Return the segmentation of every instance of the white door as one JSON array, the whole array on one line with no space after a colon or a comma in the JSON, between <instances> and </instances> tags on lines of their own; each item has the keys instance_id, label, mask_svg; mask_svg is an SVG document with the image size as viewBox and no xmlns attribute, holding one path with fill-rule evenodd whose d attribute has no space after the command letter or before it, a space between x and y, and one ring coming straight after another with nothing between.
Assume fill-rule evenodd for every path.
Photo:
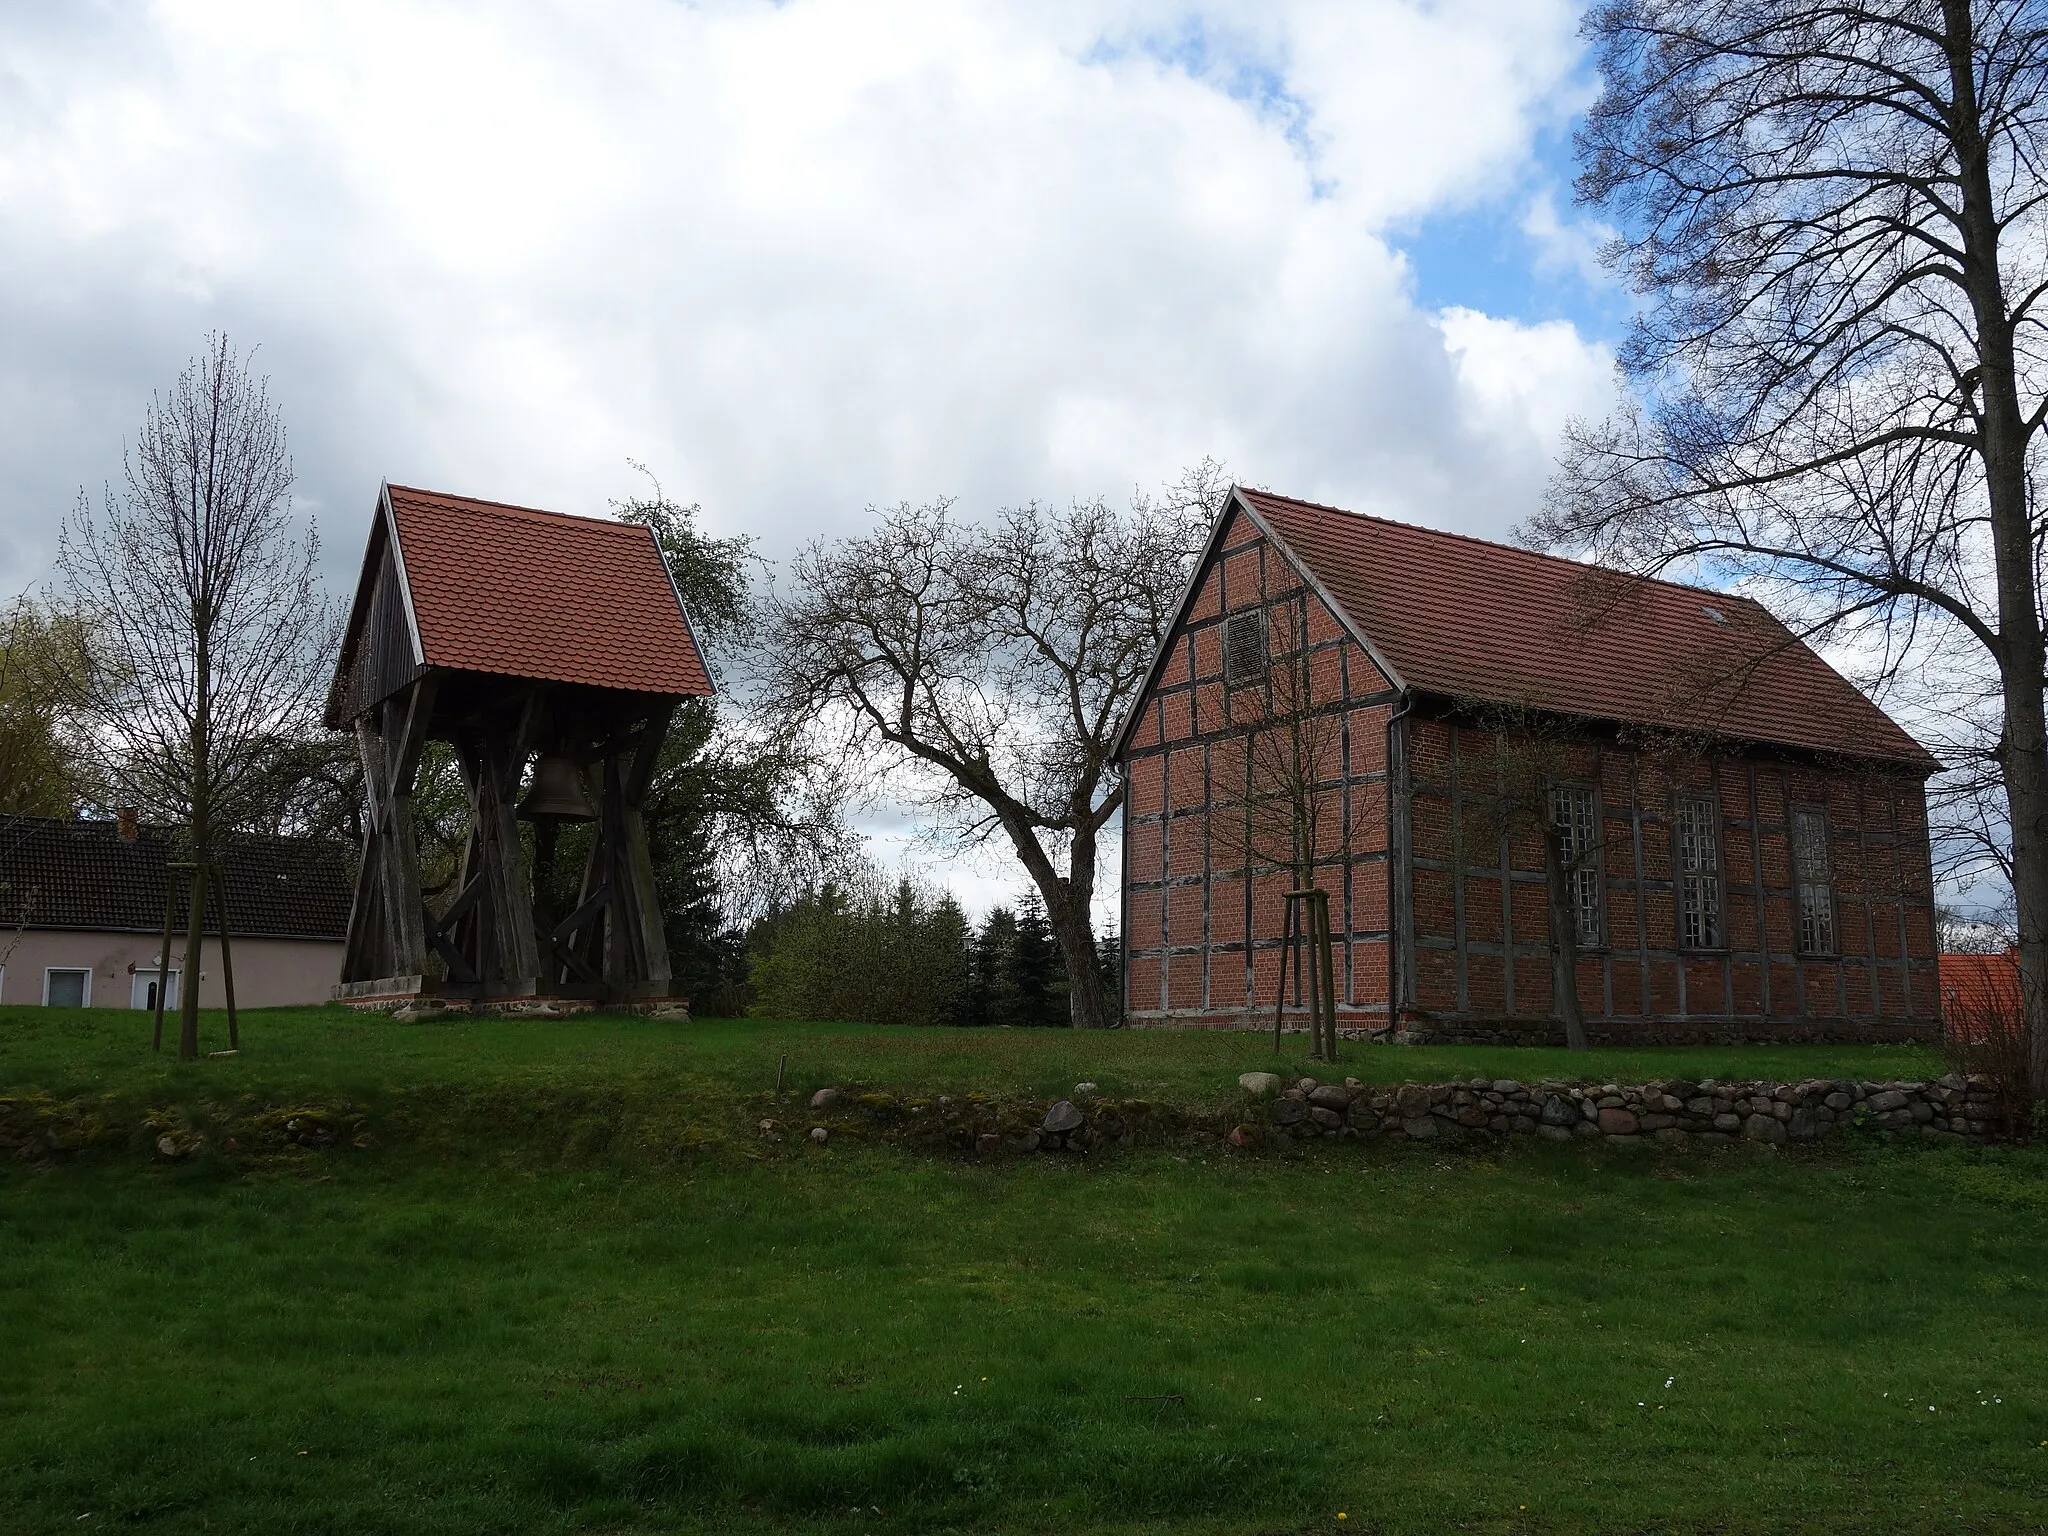
<instances>
[{"instance_id":1,"label":"white door","mask_svg":"<svg viewBox=\"0 0 2048 1536\"><path fill-rule=\"evenodd\" d=\"M133 974L131 1007L154 1011L158 972L152 968L147 970L138 969ZM180 970L174 967L170 972L169 982L164 1002L166 1010L178 1007Z\"/></svg>"}]
</instances>

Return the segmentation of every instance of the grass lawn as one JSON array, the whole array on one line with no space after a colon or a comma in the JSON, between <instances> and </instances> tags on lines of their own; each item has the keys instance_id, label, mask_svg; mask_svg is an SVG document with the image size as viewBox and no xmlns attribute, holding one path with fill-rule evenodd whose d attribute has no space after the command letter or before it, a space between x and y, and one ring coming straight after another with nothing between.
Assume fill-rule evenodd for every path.
<instances>
[{"instance_id":1,"label":"grass lawn","mask_svg":"<svg viewBox=\"0 0 2048 1536\"><path fill-rule=\"evenodd\" d=\"M1778 1154L1513 1145L1456 1152L1379 1143L1247 1158L1204 1147L978 1163L885 1145L724 1145L660 1157L562 1135L563 1103L676 1101L686 1115L744 1120L787 1052L792 1092L826 1081L917 1091L1062 1092L1084 1076L1112 1091L1227 1106L1239 1071L1273 1064L1270 1041L1200 1035L953 1034L760 1024L652 1025L628 1020L404 1026L313 1011L251 1015L244 1056L184 1066L149 1059L134 1014L0 1010L0 1098L32 1092L133 1104L351 1096L367 1105L471 1093L499 1114L458 1142L394 1134L369 1153L337 1148L241 1167L216 1157L165 1167L122 1145L40 1169L0 1164L0 1530L407 1532L575 1530L1689 1532L2048 1529L2048 1162L2038 1153L1850 1143ZM1363 1078L1923 1075L1939 1065L1899 1051L1596 1053L1581 1071L1549 1051L1356 1048L1342 1070Z\"/></svg>"},{"instance_id":2,"label":"grass lawn","mask_svg":"<svg viewBox=\"0 0 2048 1536\"><path fill-rule=\"evenodd\" d=\"M1306 1037L1290 1034L1276 1057L1270 1034L1211 1031L962 1030L721 1020L677 1024L602 1014L571 1021L502 1019L410 1024L329 1008L267 1010L246 1014L241 1056L186 1065L148 1054L149 1017L139 1011L0 1008L0 1092L23 1087L144 1098L193 1092L350 1094L368 1101L395 1089L454 1084L469 1089L641 1089L723 1100L772 1087L785 1054L790 1086L857 1085L914 1093L982 1091L1058 1096L1085 1078L1113 1095L1154 1097L1201 1108L1236 1102L1238 1074L1255 1068L1331 1075L1306 1055ZM1477 1076L1624 1082L1676 1076L1746 1078L1829 1076L1880 1080L1937 1076L1946 1070L1937 1052L1911 1046L1598 1049L1577 1055L1562 1049L1506 1047L1406 1048L1345 1043L1337 1072L1367 1081L1436 1081ZM226 1048L225 1015L207 1014L202 1024L202 1050Z\"/></svg>"}]
</instances>

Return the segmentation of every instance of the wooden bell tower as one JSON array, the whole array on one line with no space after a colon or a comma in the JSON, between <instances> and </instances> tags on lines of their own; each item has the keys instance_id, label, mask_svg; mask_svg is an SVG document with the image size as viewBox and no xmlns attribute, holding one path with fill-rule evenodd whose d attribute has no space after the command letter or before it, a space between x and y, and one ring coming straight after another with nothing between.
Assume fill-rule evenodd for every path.
<instances>
[{"instance_id":1,"label":"wooden bell tower","mask_svg":"<svg viewBox=\"0 0 2048 1536\"><path fill-rule=\"evenodd\" d=\"M649 529L387 485L381 494L325 715L330 728L353 728L363 760L367 809L365 847L336 997L363 1003L438 995L487 1002L568 998L613 1002L667 998L671 973L645 832L644 803L669 723L680 699L711 695L712 683L659 549ZM470 822L454 896L438 917L424 905L411 803L422 751L433 739L450 743L469 798ZM518 823L533 821L537 849L550 860L563 821L595 823L577 905L565 915L539 911Z\"/></svg>"}]
</instances>

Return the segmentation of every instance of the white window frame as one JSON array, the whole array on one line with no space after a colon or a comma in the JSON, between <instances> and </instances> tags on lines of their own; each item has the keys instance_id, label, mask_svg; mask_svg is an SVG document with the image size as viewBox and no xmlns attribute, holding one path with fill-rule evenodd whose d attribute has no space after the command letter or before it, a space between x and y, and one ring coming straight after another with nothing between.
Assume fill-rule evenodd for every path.
<instances>
[{"instance_id":1,"label":"white window frame","mask_svg":"<svg viewBox=\"0 0 2048 1536\"><path fill-rule=\"evenodd\" d=\"M1791 838L1798 922L1798 947L1801 954L1831 956L1838 953L1839 937L1833 888L1829 824L1825 807L1808 805L1792 807ZM1817 828L1817 845L1810 836L1808 828Z\"/></svg>"},{"instance_id":2,"label":"white window frame","mask_svg":"<svg viewBox=\"0 0 2048 1536\"><path fill-rule=\"evenodd\" d=\"M90 1008L91 1002L93 972L91 967L67 966L45 966L43 974L42 1006L50 1006L51 978L56 974L82 974L84 979L80 1006Z\"/></svg>"},{"instance_id":3,"label":"white window frame","mask_svg":"<svg viewBox=\"0 0 2048 1536\"><path fill-rule=\"evenodd\" d=\"M1724 919L1721 885L1719 798L1711 793L1688 793L1680 798L1674 832L1673 853L1679 888L1678 917L1681 949L1715 951L1725 947Z\"/></svg>"},{"instance_id":4,"label":"white window frame","mask_svg":"<svg viewBox=\"0 0 2048 1536\"><path fill-rule=\"evenodd\" d=\"M1604 946L1603 872L1599 857L1600 808L1596 787L1584 785L1557 785L1552 792L1552 830L1567 866L1566 879L1577 922L1577 937L1580 948L1598 948Z\"/></svg>"}]
</instances>

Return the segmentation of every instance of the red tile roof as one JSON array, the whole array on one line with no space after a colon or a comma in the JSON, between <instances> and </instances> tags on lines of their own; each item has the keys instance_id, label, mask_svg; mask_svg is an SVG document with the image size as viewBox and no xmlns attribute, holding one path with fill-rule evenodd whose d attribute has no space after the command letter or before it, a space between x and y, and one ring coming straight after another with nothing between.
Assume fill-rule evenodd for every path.
<instances>
[{"instance_id":1,"label":"red tile roof","mask_svg":"<svg viewBox=\"0 0 2048 1536\"><path fill-rule=\"evenodd\" d=\"M1237 493L1295 555L1409 688L1459 698L1527 706L1622 723L1712 732L1728 738L1890 760L1928 771L1939 765L1901 728L1755 601L1678 583L1604 573L1575 561L1242 488Z\"/></svg>"},{"instance_id":2,"label":"red tile roof","mask_svg":"<svg viewBox=\"0 0 2048 1536\"><path fill-rule=\"evenodd\" d=\"M640 526L573 516L392 485L388 492L426 665L670 695L708 695L714 690L652 533Z\"/></svg>"},{"instance_id":3,"label":"red tile roof","mask_svg":"<svg viewBox=\"0 0 2048 1536\"><path fill-rule=\"evenodd\" d=\"M2024 1027L2021 985L2016 956L2012 950L1997 954L1941 953L1938 958L1938 974L1944 1018L1951 1033L1966 1039L1981 1039L1991 1027L2001 1024L2015 1031Z\"/></svg>"}]
</instances>

